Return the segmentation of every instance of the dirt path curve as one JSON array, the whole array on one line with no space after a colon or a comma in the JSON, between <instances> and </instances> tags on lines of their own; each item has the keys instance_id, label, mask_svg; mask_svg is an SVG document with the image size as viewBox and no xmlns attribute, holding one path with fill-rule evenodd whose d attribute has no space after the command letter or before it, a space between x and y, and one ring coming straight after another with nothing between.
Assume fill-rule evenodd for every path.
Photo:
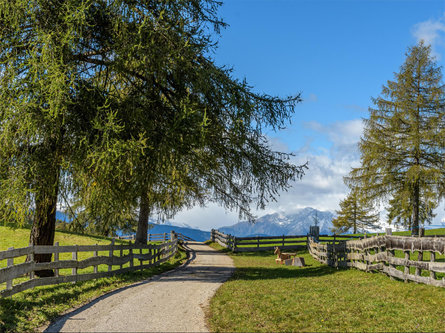
<instances>
[{"instance_id":1,"label":"dirt path curve","mask_svg":"<svg viewBox=\"0 0 445 333\"><path fill-rule=\"evenodd\" d=\"M44 332L187 332L206 332L205 317L203 309L207 307L210 299L222 283L230 277L234 270L234 266L231 258L199 242L188 242L187 246L191 250L189 262L180 268L160 275L134 285L123 288L103 296L84 306L62 317L47 328Z\"/></svg>"}]
</instances>

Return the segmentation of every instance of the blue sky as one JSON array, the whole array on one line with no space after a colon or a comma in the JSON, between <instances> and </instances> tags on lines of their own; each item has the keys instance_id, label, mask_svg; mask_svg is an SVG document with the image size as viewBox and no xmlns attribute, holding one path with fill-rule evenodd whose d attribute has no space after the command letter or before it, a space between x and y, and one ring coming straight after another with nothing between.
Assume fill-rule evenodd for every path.
<instances>
[{"instance_id":1,"label":"blue sky","mask_svg":"<svg viewBox=\"0 0 445 333\"><path fill-rule=\"evenodd\" d=\"M235 77L246 80L256 91L284 97L301 93L303 101L297 108L291 124L284 130L278 133L267 133L276 149L295 153L295 163L309 161L309 170L302 180L294 184L293 188L264 210L256 213L260 215L279 211L287 212L307 206L323 210L335 210L348 191L342 180L352 167L358 166L359 156L356 146L362 132L361 119L368 116L368 107L372 106L371 97L379 96L383 84L392 78L404 61L407 48L422 39L431 44L439 65L443 65L445 58L445 1L420 0L416 1L382 1L347 0L341 1L301 0L225 0L218 14L230 26L223 30L218 38L218 47L213 56L217 64L233 67ZM215 228L238 222L237 212L227 212L214 204L205 208L196 208L178 213L174 220L205 229ZM443 203L437 212L436 225L445 220Z\"/></svg>"}]
</instances>

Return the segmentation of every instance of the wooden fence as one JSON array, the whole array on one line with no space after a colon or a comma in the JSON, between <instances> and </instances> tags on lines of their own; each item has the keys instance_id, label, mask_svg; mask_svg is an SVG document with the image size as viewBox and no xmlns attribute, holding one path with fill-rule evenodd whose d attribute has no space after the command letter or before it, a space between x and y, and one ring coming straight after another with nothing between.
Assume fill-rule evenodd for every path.
<instances>
[{"instance_id":1,"label":"wooden fence","mask_svg":"<svg viewBox=\"0 0 445 333\"><path fill-rule=\"evenodd\" d=\"M17 249L11 248L6 251L0 251L0 260L7 260L7 267L0 269L0 287L6 283L6 288L0 291L0 297L7 297L22 291L39 286L59 284L61 283L83 281L153 267L166 261L174 255L178 248L178 240L174 239L164 243L156 245L152 244L144 245L137 244L115 245L113 239L111 245L86 245L58 246L57 242L55 246L31 246ZM53 261L45 263L37 263L33 261L34 254L54 254ZM54 277L36 278L34 272L47 269L54 270ZM59 253L72 253L72 260L59 260ZM78 260L78 253L92 253L92 257L82 260ZM21 263L14 263L14 259L28 255L29 261ZM71 274L61 275L60 269L71 269ZM107 271L98 270L98 265L108 265ZM78 270L89 268L93 273L87 272L81 275ZM109 255L98 255L98 252L104 252ZM14 285L14 279L19 279L19 283ZM122 267L128 263L127 267ZM20 261L24 261L22 257Z\"/></svg>"},{"instance_id":2,"label":"wooden fence","mask_svg":"<svg viewBox=\"0 0 445 333\"><path fill-rule=\"evenodd\" d=\"M147 238L148 242L162 241L165 242L169 240L171 240L171 233L158 233L156 234L148 234ZM177 239L184 241L194 241L193 239L181 233L175 233ZM128 236L120 236L116 237L116 239L120 239L135 240L135 235L130 235Z\"/></svg>"},{"instance_id":3,"label":"wooden fence","mask_svg":"<svg viewBox=\"0 0 445 333\"><path fill-rule=\"evenodd\" d=\"M383 236L379 236L358 240L354 240L328 244L322 244L315 241L311 236L309 239L308 248L310 253L315 259L332 267L353 267L367 272L374 271L382 272L391 277L406 281L412 281L440 287L445 287L445 239L444 237L430 238L432 237L413 237L395 236L388 234Z\"/></svg>"},{"instance_id":4,"label":"wooden fence","mask_svg":"<svg viewBox=\"0 0 445 333\"><path fill-rule=\"evenodd\" d=\"M212 229L211 234L211 240L234 252L264 251L273 250L277 245L282 250L287 250L292 249L296 250L301 249L306 249L308 245L308 235L292 235L270 236L246 237L233 237L235 236L225 234L217 230ZM359 238L358 236L340 235L335 235L331 236L327 235L318 235L320 242L329 242L343 239Z\"/></svg>"}]
</instances>

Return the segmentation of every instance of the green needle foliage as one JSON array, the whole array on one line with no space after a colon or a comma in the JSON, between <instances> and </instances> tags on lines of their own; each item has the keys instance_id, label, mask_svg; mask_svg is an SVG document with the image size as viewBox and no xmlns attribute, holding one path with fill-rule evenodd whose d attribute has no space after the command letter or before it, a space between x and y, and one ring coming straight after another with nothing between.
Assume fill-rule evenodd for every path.
<instances>
[{"instance_id":1,"label":"green needle foliage","mask_svg":"<svg viewBox=\"0 0 445 333\"><path fill-rule=\"evenodd\" d=\"M0 144L0 212L2 220L20 223L30 219L33 226L29 244L52 244L54 239L55 213L58 202L71 203L69 211L76 218L72 225L79 230L89 229L109 235L114 230L133 227L139 207L139 223L146 225L149 213L155 210L170 215L182 207L211 200L222 203L225 207L239 209L241 215L251 218L250 203L256 203L260 208L287 188L291 179L302 176L305 167L289 164L289 155L273 151L269 146L263 132L264 127L276 130L282 128L292 115L300 96L284 99L254 93L247 83L232 79L230 69L216 66L209 56L215 45L211 38L212 32L226 26L217 16L218 1L208 0L171 1L14 0L0 3ZM50 257L42 255L36 261L49 261Z\"/></svg>"},{"instance_id":2,"label":"green needle foliage","mask_svg":"<svg viewBox=\"0 0 445 333\"><path fill-rule=\"evenodd\" d=\"M188 45L194 42L192 36L206 28L193 22L221 25L213 13L217 3L211 1L89 1L18 0L0 2L0 127L0 164L0 211L3 221L14 221L20 224L31 218L33 226L29 244L52 244L54 237L55 214L60 195L70 200L71 195L84 194L79 188L95 184L91 180L94 175L103 190L105 181L110 181L107 193L115 204L127 200L116 193L121 188L126 188L127 179L135 172L135 162L145 148L157 149L146 134L159 127L169 128L170 124L164 120L164 114L155 107L159 100L170 100L172 95L167 70L172 62L187 53ZM177 40L176 28L191 38ZM49 256L36 256L36 261L49 261ZM120 172L110 177L116 165L120 167ZM183 112L175 117L185 117L187 108L183 108ZM205 36L195 47L207 42ZM144 124L143 132L138 124ZM101 218L113 215L109 213Z\"/></svg>"},{"instance_id":3,"label":"green needle foliage","mask_svg":"<svg viewBox=\"0 0 445 333\"><path fill-rule=\"evenodd\" d=\"M148 218L153 212L169 217L181 208L212 201L217 202L230 209L238 209L241 216L253 219L250 209L251 203L256 203L258 207L264 207L268 200L274 200L280 191L289 187L289 181L302 176L305 166L296 166L288 163L289 155L271 150L263 133L264 126L276 130L282 128L293 113L295 105L300 101L299 96L284 99L254 93L247 83L232 78L230 69L216 66L208 56L214 45L204 31L197 31L191 35L186 33L186 28L175 28L174 32L168 31L172 41L167 52L181 54L178 58L171 57L169 63L159 69L166 73L166 86L148 86L143 80L137 91L131 92L128 102L131 107L144 110L145 116L149 111L144 109L149 105L151 111L156 113L150 117L136 119L128 118L121 121L125 129L119 134L123 139L140 132L148 144L135 155L130 169L118 162L110 163L108 171L86 175L86 180L80 188L83 194L78 196L81 200L79 206L86 217L83 225L94 220L101 226L108 224L116 226L115 218L124 212L128 212L127 220L131 220L139 204L137 242L146 243ZM125 182L114 182L114 178L123 173L119 170L134 170L125 176ZM164 12L164 17L179 15L174 12ZM208 18L203 18L201 25L209 24ZM107 199L100 200L101 195L108 192ZM213 21L214 25L224 25ZM141 89L147 93L140 95Z\"/></svg>"},{"instance_id":4,"label":"green needle foliage","mask_svg":"<svg viewBox=\"0 0 445 333\"><path fill-rule=\"evenodd\" d=\"M358 232L363 232L368 229L378 229L379 215L378 213L373 214L374 208L370 203L360 200L359 193L355 188L348 195L345 199L340 202L340 210L335 212L339 215L338 217L332 220L334 232L343 233L347 232L352 228L354 235Z\"/></svg>"},{"instance_id":5,"label":"green needle foliage","mask_svg":"<svg viewBox=\"0 0 445 333\"><path fill-rule=\"evenodd\" d=\"M374 99L375 108L370 108L370 118L365 121L364 135L359 145L361 152L361 167L353 169L348 180L349 184L360 187L362 195L371 200L380 200L391 199L389 213L389 222L402 223L407 224L414 234L418 233L419 225L429 221L432 209L436 207L443 189L445 170L444 93L441 70L431 57L431 48L422 43L409 49L405 62L401 67L400 72L395 74L395 81L389 81L382 91L382 96Z\"/></svg>"}]
</instances>

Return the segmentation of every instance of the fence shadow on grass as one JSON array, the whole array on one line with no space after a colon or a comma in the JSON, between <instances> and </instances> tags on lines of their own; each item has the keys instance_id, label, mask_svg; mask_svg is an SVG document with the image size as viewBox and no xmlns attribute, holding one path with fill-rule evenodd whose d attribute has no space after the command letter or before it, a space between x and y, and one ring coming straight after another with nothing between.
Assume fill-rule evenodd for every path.
<instances>
[{"instance_id":1,"label":"fence shadow on grass","mask_svg":"<svg viewBox=\"0 0 445 333\"><path fill-rule=\"evenodd\" d=\"M274 255L273 251L259 251L255 252L241 252L231 253L232 255L242 257L266 257L277 256L275 255ZM283 252L287 252L296 253L297 256L303 256L307 254L309 254L308 253L307 249L302 249L296 250L290 249L288 250L283 250ZM223 251L220 252L230 252L230 250L226 251L221 250Z\"/></svg>"},{"instance_id":2,"label":"fence shadow on grass","mask_svg":"<svg viewBox=\"0 0 445 333\"><path fill-rule=\"evenodd\" d=\"M291 269L281 266L276 268L268 267L246 267L238 268L234 274L231 279L236 280L261 280L290 278L295 279L302 278L315 277L327 275L332 274L338 272L338 270L324 265L322 266L308 267Z\"/></svg>"}]
</instances>

